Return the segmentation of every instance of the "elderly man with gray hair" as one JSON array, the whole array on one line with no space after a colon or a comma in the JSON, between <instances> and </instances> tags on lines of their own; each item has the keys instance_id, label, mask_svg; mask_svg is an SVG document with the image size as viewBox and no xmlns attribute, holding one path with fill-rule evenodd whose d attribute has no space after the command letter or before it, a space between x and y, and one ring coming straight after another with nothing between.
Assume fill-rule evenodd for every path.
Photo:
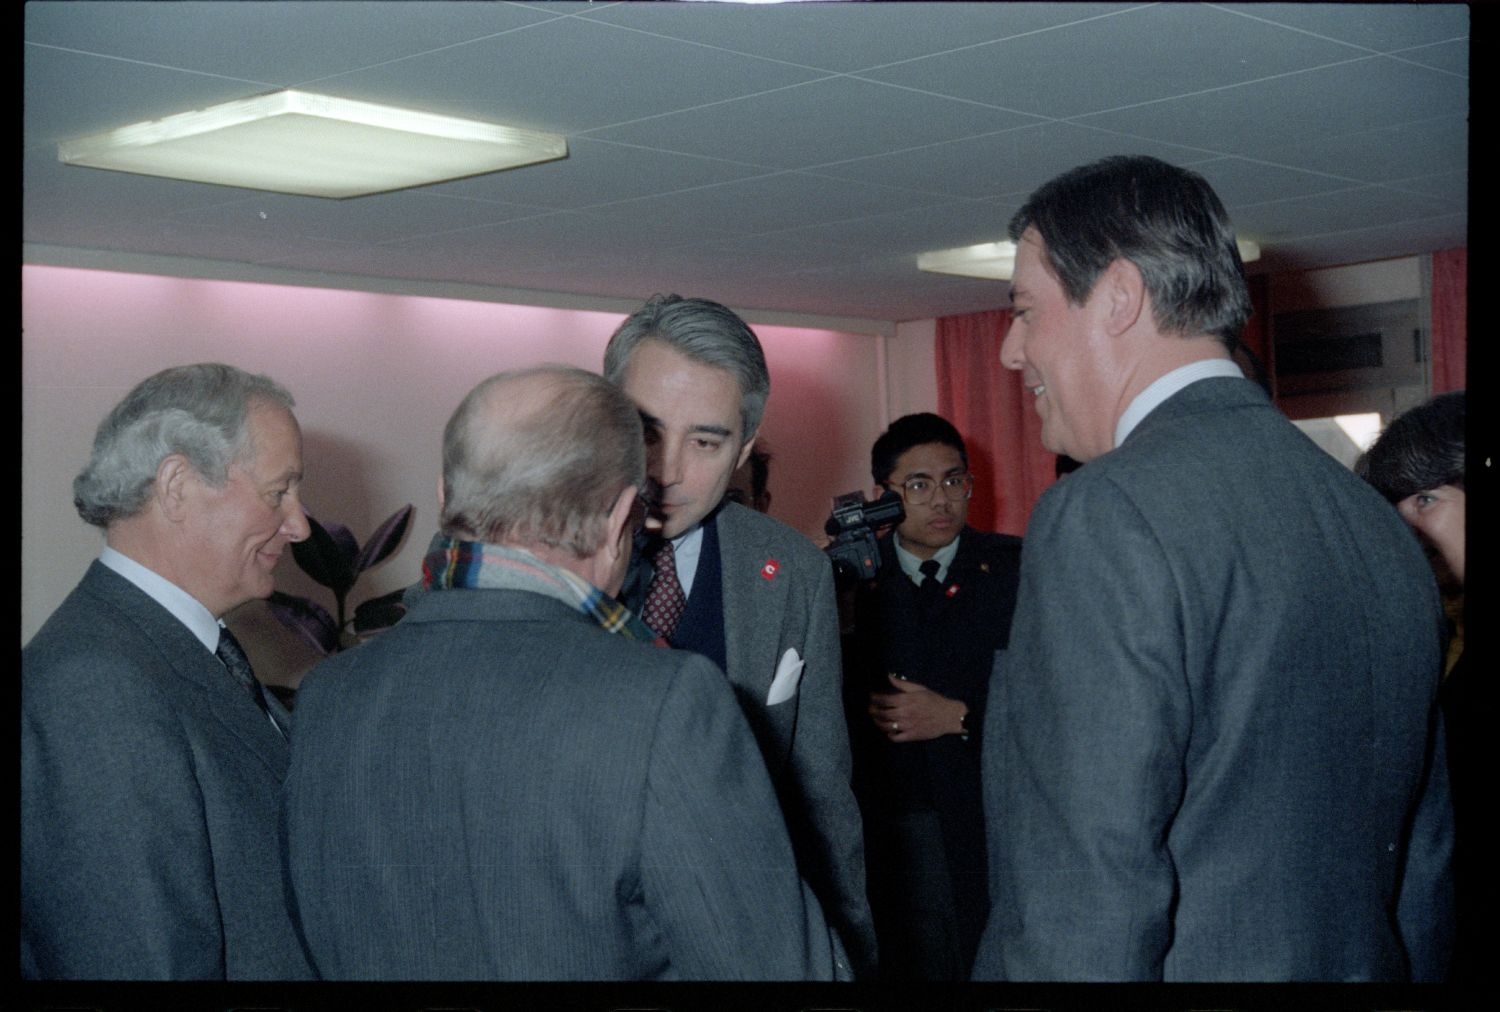
<instances>
[{"instance_id":1,"label":"elderly man with gray hair","mask_svg":"<svg viewBox=\"0 0 1500 1012\"><path fill-rule=\"evenodd\" d=\"M546 366L490 377L468 394L444 430L440 531L423 562L423 583L402 623L375 640L318 666L299 690L299 731L286 790L287 867L303 934L319 974L331 979L633 980L650 979L831 979L838 949L814 896L800 880L772 784L730 687L708 661L689 652L670 651L616 600L644 512L645 457L641 423L633 404L602 377L564 366Z\"/></svg>"},{"instance_id":2,"label":"elderly man with gray hair","mask_svg":"<svg viewBox=\"0 0 1500 1012\"><path fill-rule=\"evenodd\" d=\"M300 499L301 437L288 392L273 381L220 363L165 369L136 386L98 427L90 462L74 484L76 509L85 521L104 529L106 544L79 584L22 652L21 970L24 977L90 979L280 979L306 977L311 972L294 933L277 856L277 802L289 755L289 715L260 685L221 617L240 604L270 595L274 564L287 545L309 535Z\"/></svg>"}]
</instances>

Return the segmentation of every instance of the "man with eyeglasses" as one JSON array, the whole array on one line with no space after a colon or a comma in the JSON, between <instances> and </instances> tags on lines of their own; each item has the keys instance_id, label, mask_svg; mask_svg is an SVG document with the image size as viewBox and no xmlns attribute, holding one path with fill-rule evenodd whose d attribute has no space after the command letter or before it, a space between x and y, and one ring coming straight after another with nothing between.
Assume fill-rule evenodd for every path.
<instances>
[{"instance_id":1,"label":"man with eyeglasses","mask_svg":"<svg viewBox=\"0 0 1500 1012\"><path fill-rule=\"evenodd\" d=\"M891 489L902 495L906 518L882 544L879 575L855 592L853 631L845 649L856 791L865 821L870 901L876 924L883 978L897 980L966 980L988 911L979 769L979 733L995 651L1005 646L1017 590L1021 539L974 530L965 524L973 483L963 439L950 423L936 414L920 413L898 418L872 447L872 474L878 494Z\"/></svg>"}]
</instances>

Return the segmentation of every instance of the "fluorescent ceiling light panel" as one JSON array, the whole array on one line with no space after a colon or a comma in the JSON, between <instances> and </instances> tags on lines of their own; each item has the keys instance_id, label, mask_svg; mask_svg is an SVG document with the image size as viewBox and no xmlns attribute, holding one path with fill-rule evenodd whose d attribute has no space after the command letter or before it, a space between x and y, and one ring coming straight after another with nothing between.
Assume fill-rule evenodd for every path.
<instances>
[{"instance_id":1,"label":"fluorescent ceiling light panel","mask_svg":"<svg viewBox=\"0 0 1500 1012\"><path fill-rule=\"evenodd\" d=\"M567 157L564 136L296 91L286 90L119 128L59 144L59 158L63 163L224 185L320 197L345 198L407 188Z\"/></svg>"},{"instance_id":2,"label":"fluorescent ceiling light panel","mask_svg":"<svg viewBox=\"0 0 1500 1012\"><path fill-rule=\"evenodd\" d=\"M1013 273L1016 247L1014 242L1006 240L918 254L917 267L924 271L995 280L1009 280Z\"/></svg>"},{"instance_id":3,"label":"fluorescent ceiling light panel","mask_svg":"<svg viewBox=\"0 0 1500 1012\"><path fill-rule=\"evenodd\" d=\"M1014 270L1016 247L1014 242L1006 240L918 254L917 267L924 271L993 280L1010 280ZM1260 246L1251 240L1237 239L1237 246L1243 262L1252 262L1260 258Z\"/></svg>"}]
</instances>

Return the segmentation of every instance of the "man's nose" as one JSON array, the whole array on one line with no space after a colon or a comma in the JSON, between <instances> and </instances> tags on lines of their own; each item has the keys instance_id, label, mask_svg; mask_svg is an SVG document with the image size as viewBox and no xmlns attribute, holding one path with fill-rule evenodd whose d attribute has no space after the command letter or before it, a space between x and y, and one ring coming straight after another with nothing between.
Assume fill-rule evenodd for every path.
<instances>
[{"instance_id":1,"label":"man's nose","mask_svg":"<svg viewBox=\"0 0 1500 1012\"><path fill-rule=\"evenodd\" d=\"M680 483L683 470L683 442L674 440L663 440L655 445L656 453L648 461L650 472L662 488L669 487Z\"/></svg>"},{"instance_id":2,"label":"man's nose","mask_svg":"<svg viewBox=\"0 0 1500 1012\"><path fill-rule=\"evenodd\" d=\"M1013 323L1002 343L1000 354L1000 362L1003 367L1012 370L1021 370L1025 364L1024 351L1024 341L1018 332L1018 328Z\"/></svg>"},{"instance_id":3,"label":"man's nose","mask_svg":"<svg viewBox=\"0 0 1500 1012\"><path fill-rule=\"evenodd\" d=\"M293 502L290 507L286 510L281 527L281 531L290 542L302 542L310 535L310 528L305 511L299 502Z\"/></svg>"}]
</instances>

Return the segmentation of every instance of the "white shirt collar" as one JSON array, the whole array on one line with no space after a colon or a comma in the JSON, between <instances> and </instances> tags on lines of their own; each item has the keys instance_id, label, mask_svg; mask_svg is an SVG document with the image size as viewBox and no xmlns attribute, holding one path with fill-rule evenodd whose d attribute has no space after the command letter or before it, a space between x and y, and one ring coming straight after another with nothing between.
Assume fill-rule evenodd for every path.
<instances>
[{"instance_id":1,"label":"white shirt collar","mask_svg":"<svg viewBox=\"0 0 1500 1012\"><path fill-rule=\"evenodd\" d=\"M892 535L897 560L903 572L919 587L924 578L919 568L923 561L904 547L897 532ZM931 558L939 563L939 570L935 578L940 582L944 582L949 568L957 552L960 538L956 537L950 543L935 551Z\"/></svg>"},{"instance_id":2,"label":"white shirt collar","mask_svg":"<svg viewBox=\"0 0 1500 1012\"><path fill-rule=\"evenodd\" d=\"M1243 373L1232 360L1214 357L1197 361L1170 371L1150 384L1130 402L1118 421L1115 429L1114 446L1119 447L1134 428L1154 410L1172 396L1191 384L1204 379L1222 377L1243 379Z\"/></svg>"},{"instance_id":3,"label":"white shirt collar","mask_svg":"<svg viewBox=\"0 0 1500 1012\"><path fill-rule=\"evenodd\" d=\"M671 540L673 547L673 557L678 579L685 597L690 597L702 546L703 536L703 527L701 522L690 530Z\"/></svg>"},{"instance_id":4,"label":"white shirt collar","mask_svg":"<svg viewBox=\"0 0 1500 1012\"><path fill-rule=\"evenodd\" d=\"M106 544L99 555L99 562L131 583L177 618L211 653L217 650L220 626L217 620L202 603L184 590L150 569Z\"/></svg>"}]
</instances>

